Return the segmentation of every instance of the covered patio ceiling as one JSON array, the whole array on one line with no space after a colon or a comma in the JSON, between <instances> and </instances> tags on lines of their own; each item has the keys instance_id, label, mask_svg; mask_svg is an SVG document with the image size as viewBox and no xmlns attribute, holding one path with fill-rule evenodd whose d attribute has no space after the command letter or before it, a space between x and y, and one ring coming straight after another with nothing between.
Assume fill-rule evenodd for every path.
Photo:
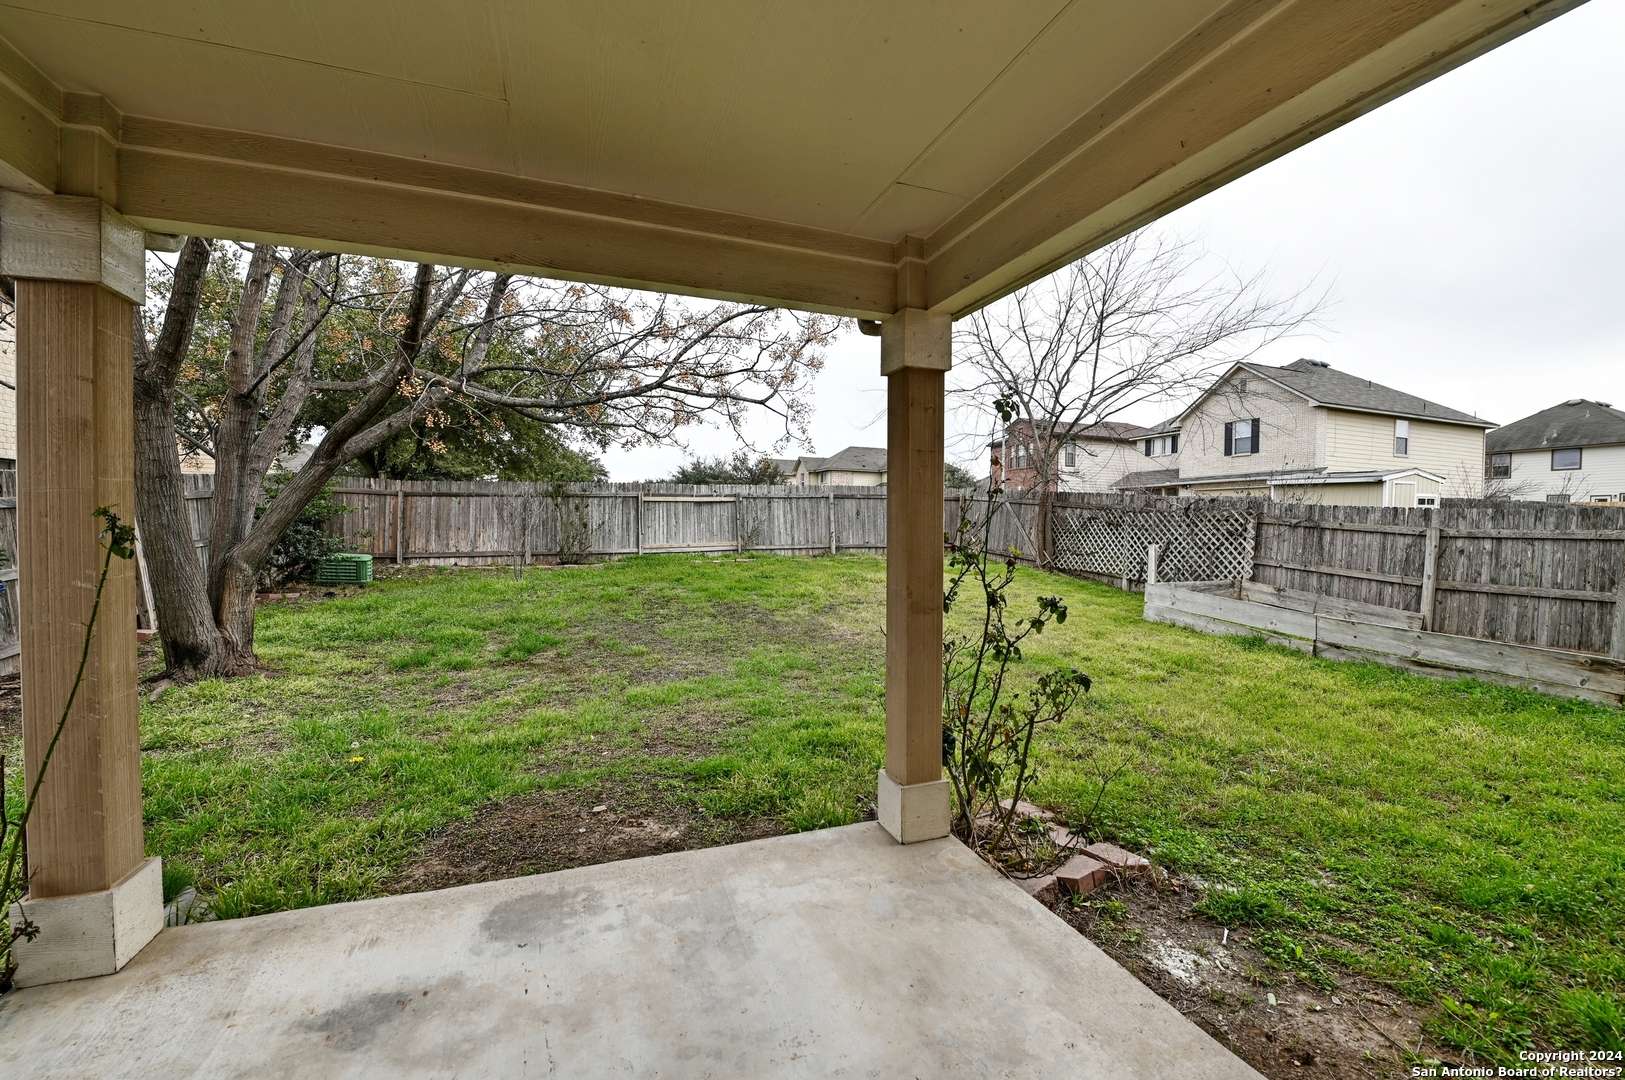
<instances>
[{"instance_id":1,"label":"covered patio ceiling","mask_svg":"<svg viewBox=\"0 0 1625 1080\"><path fill-rule=\"evenodd\" d=\"M1164 0L1130 5L1089 0L779 3L734 0L573 5L476 0L448 9L429 0L297 5L200 5L191 0L18 0L0 4L0 188L100 196L144 229L265 240L776 303L877 319L909 306L959 316L1569 8L1578 0Z\"/></svg>"}]
</instances>

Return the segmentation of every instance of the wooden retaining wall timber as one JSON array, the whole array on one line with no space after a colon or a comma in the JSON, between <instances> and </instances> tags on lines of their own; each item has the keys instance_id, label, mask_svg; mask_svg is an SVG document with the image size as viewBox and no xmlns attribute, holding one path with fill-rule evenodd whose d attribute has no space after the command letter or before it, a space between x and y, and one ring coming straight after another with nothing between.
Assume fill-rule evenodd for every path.
<instances>
[{"instance_id":1,"label":"wooden retaining wall timber","mask_svg":"<svg viewBox=\"0 0 1625 1080\"><path fill-rule=\"evenodd\" d=\"M1398 612L1375 616L1387 622L1372 622L1362 606L1322 607L1325 598L1291 591L1249 592L1250 582L1149 583L1145 593L1144 618L1216 634L1259 637L1318 657L1375 662L1435 677L1454 678L1467 677L1617 706L1625 705L1625 661L1573 651L1476 639L1394 624L1412 613Z\"/></svg>"}]
</instances>

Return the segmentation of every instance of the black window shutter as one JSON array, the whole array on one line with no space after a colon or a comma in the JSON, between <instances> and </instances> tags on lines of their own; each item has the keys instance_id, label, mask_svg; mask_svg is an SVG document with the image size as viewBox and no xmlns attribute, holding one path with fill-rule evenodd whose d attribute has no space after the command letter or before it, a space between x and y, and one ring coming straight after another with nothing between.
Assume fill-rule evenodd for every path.
<instances>
[{"instance_id":1,"label":"black window shutter","mask_svg":"<svg viewBox=\"0 0 1625 1080\"><path fill-rule=\"evenodd\" d=\"M1224 429L1224 447L1223 452L1225 456L1231 456L1233 452L1234 434L1234 422L1226 422Z\"/></svg>"},{"instance_id":2,"label":"black window shutter","mask_svg":"<svg viewBox=\"0 0 1625 1080\"><path fill-rule=\"evenodd\" d=\"M1259 419L1255 417L1251 419L1251 452L1257 454L1261 449L1261 424Z\"/></svg>"}]
</instances>

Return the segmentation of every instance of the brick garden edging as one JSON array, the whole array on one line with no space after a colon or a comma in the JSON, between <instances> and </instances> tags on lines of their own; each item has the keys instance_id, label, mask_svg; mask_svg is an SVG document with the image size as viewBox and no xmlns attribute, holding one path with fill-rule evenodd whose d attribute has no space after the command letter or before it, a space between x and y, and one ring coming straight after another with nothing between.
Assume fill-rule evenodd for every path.
<instances>
[{"instance_id":1,"label":"brick garden edging","mask_svg":"<svg viewBox=\"0 0 1625 1080\"><path fill-rule=\"evenodd\" d=\"M1014 882L1035 899L1048 905L1063 895L1087 895L1111 881L1126 877L1148 875L1151 868L1149 860L1111 843L1100 841L1085 843L1086 839L1065 826L1054 823L1054 814L1024 800L1015 803L1017 814L1048 824L1053 841L1061 850L1074 852L1053 872L1028 878L1012 878ZM1006 800L1001 806L1009 807Z\"/></svg>"}]
</instances>

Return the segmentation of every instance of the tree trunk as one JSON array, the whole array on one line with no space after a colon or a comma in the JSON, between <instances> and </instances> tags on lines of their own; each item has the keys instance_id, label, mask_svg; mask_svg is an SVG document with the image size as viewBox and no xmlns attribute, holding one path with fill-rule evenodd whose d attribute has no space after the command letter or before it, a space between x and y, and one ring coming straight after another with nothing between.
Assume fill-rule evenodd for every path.
<instances>
[{"instance_id":1,"label":"tree trunk","mask_svg":"<svg viewBox=\"0 0 1625 1080\"><path fill-rule=\"evenodd\" d=\"M174 423L175 399L171 388L138 372L134 384L137 517L156 608L161 614L158 629L170 674L185 677L228 675L241 669L240 658L231 656L216 626L207 595L205 573L196 548L184 497L184 479L180 468Z\"/></svg>"}]
</instances>

